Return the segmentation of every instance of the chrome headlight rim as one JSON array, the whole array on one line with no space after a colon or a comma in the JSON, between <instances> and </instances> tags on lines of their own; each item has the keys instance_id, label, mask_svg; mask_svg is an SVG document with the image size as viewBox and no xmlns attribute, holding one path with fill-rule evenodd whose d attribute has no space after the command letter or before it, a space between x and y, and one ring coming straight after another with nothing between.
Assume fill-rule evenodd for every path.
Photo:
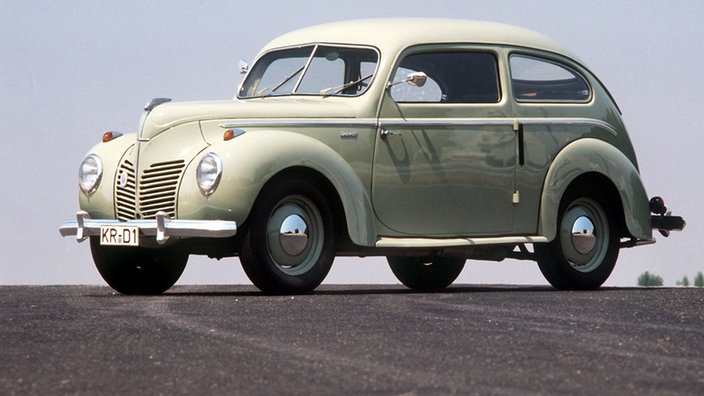
<instances>
[{"instance_id":1,"label":"chrome headlight rim","mask_svg":"<svg viewBox=\"0 0 704 396\"><path fill-rule=\"evenodd\" d=\"M99 186L102 179L103 171L103 166L102 161L98 155L94 154L89 154L83 160L79 168L79 182L78 180L79 187L86 195L90 195L94 193Z\"/></svg>"},{"instance_id":2,"label":"chrome headlight rim","mask_svg":"<svg viewBox=\"0 0 704 396\"><path fill-rule=\"evenodd\" d=\"M198 164L196 171L196 178L197 184L202 194L206 197L214 193L218 186L222 176L223 166L222 161L219 155L213 152L207 152L201 159Z\"/></svg>"}]
</instances>

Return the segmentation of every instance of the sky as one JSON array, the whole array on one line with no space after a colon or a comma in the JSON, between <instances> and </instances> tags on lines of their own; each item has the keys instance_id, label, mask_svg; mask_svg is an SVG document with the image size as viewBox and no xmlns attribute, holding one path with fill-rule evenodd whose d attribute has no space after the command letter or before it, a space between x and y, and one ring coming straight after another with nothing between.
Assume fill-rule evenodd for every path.
<instances>
[{"instance_id":1,"label":"sky","mask_svg":"<svg viewBox=\"0 0 704 396\"><path fill-rule=\"evenodd\" d=\"M106 130L134 132L144 105L153 97L168 97L178 100L232 99L242 77L238 72L239 59L252 60L261 47L276 36L298 28L334 21L375 17L444 17L502 22L527 28L554 38L577 54L607 86L619 105L637 153L642 177L649 196L661 195L675 213L686 217L687 229L653 245L623 250L607 286L633 286L645 270L663 277L665 286L673 286L686 275L691 280L704 266L697 238L703 231L704 208L695 201L703 196L704 144L701 117L704 106L704 23L704 4L700 1L493 1L453 0L380 2L364 0L336 2L318 0L294 1L70 1L0 0L0 137L0 182L0 285L105 284L93 266L88 244L59 236L58 227L63 221L72 219L77 207L77 171L80 160ZM548 285L533 262L508 260L498 263L468 261L456 284L517 284ZM382 258L339 258L324 283L398 284ZM194 256L177 284L250 284L235 257L218 261Z\"/></svg>"}]
</instances>

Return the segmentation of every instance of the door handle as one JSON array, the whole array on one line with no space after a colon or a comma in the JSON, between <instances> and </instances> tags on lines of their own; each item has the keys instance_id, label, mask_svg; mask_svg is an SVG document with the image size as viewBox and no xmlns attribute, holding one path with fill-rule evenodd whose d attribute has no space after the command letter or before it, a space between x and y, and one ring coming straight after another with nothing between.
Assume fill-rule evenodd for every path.
<instances>
[{"instance_id":1,"label":"door handle","mask_svg":"<svg viewBox=\"0 0 704 396\"><path fill-rule=\"evenodd\" d=\"M389 136L395 136L402 135L402 133L397 131L391 131L383 128L381 129L380 130L380 136L382 139L386 139Z\"/></svg>"}]
</instances>

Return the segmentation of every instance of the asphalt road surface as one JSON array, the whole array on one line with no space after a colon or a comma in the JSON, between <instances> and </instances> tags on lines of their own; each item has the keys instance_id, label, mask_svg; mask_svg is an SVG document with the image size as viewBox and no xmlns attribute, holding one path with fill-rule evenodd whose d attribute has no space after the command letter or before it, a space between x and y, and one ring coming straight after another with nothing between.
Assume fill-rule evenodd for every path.
<instances>
[{"instance_id":1,"label":"asphalt road surface","mask_svg":"<svg viewBox=\"0 0 704 396\"><path fill-rule=\"evenodd\" d=\"M454 286L443 293L416 294L400 286L327 286L305 296L264 296L247 286L178 286L157 297L126 297L99 286L0 287L0 394L174 394L349 395L503 394L665 395L704 394L704 289L603 289L593 292L558 292L544 287Z\"/></svg>"}]
</instances>

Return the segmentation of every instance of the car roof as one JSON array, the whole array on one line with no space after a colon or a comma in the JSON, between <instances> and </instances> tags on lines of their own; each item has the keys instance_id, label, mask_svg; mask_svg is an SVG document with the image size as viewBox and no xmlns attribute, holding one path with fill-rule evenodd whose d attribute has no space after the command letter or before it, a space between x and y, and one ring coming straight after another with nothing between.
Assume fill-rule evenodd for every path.
<instances>
[{"instance_id":1,"label":"car roof","mask_svg":"<svg viewBox=\"0 0 704 396\"><path fill-rule=\"evenodd\" d=\"M577 57L564 47L551 38L527 29L499 23L469 20L421 18L381 18L336 22L318 25L296 30L278 37L264 47L263 52L276 48L286 47L310 43L338 43L375 46L383 52L397 52L409 46L419 44L449 43L497 44L538 49L560 54L578 61Z\"/></svg>"}]
</instances>

